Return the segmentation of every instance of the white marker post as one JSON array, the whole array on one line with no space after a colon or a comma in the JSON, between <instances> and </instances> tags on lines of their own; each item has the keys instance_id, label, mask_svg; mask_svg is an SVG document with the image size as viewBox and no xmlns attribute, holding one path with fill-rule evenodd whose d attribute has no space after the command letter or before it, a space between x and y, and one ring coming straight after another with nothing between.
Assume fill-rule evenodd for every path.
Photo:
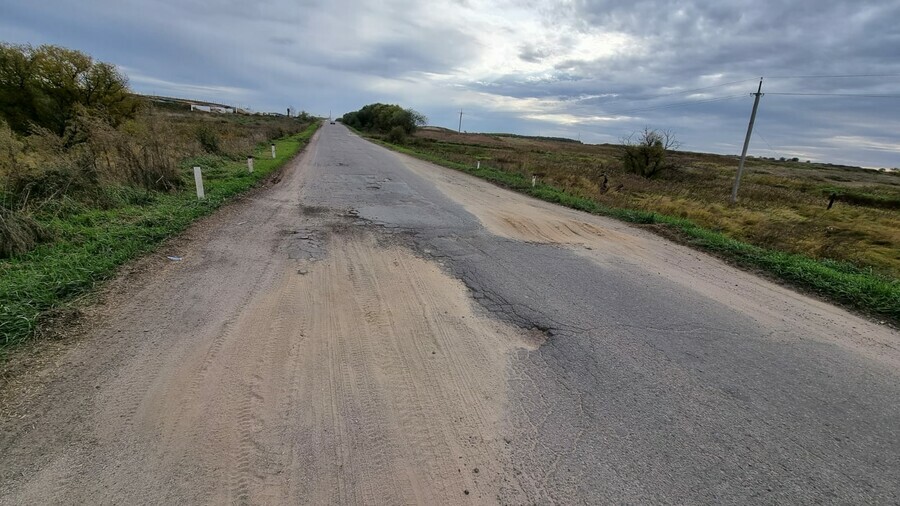
<instances>
[{"instance_id":1,"label":"white marker post","mask_svg":"<svg viewBox=\"0 0 900 506\"><path fill-rule=\"evenodd\" d=\"M252 173L253 171L254 173L254 160L253 156L248 156L247 160L248 172Z\"/></svg>"},{"instance_id":2,"label":"white marker post","mask_svg":"<svg viewBox=\"0 0 900 506\"><path fill-rule=\"evenodd\" d=\"M276 157L276 148L274 143L272 143L271 146L271 155L274 160Z\"/></svg>"},{"instance_id":3,"label":"white marker post","mask_svg":"<svg viewBox=\"0 0 900 506\"><path fill-rule=\"evenodd\" d=\"M532 187L534 187L536 186L536 182L537 176L532 175Z\"/></svg>"},{"instance_id":4,"label":"white marker post","mask_svg":"<svg viewBox=\"0 0 900 506\"><path fill-rule=\"evenodd\" d=\"M193 168L196 188L197 194L198 199L205 199L205 194L203 184L201 169L198 165Z\"/></svg>"},{"instance_id":5,"label":"white marker post","mask_svg":"<svg viewBox=\"0 0 900 506\"><path fill-rule=\"evenodd\" d=\"M477 161L476 164L476 169L480 169L480 161Z\"/></svg>"}]
</instances>

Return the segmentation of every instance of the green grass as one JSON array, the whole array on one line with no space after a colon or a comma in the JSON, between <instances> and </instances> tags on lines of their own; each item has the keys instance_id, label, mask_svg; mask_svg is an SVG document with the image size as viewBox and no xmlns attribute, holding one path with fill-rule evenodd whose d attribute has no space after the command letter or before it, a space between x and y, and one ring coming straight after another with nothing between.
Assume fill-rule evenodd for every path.
<instances>
[{"instance_id":1,"label":"green grass","mask_svg":"<svg viewBox=\"0 0 900 506\"><path fill-rule=\"evenodd\" d=\"M801 255L764 248L731 238L722 233L704 228L687 219L644 210L609 207L591 199L573 195L555 186L541 183L532 188L531 181L521 174L495 169L482 163L480 168L446 160L433 154L372 139L392 149L437 164L465 172L530 196L590 213L612 217L624 221L639 224L651 224L669 229L680 242L715 254L740 267L755 269L782 281L877 318L900 325L900 281L849 263L830 260L819 260Z\"/></svg>"},{"instance_id":2,"label":"green grass","mask_svg":"<svg viewBox=\"0 0 900 506\"><path fill-rule=\"evenodd\" d=\"M184 176L188 182L182 191L177 193L148 193L122 187L118 191L122 206L107 210L79 208L40 220L54 233L55 241L38 246L21 257L0 261L0 353L32 336L36 328L48 314L91 290L97 283L111 277L122 264L142 254L152 251L164 240L182 231L196 219L210 213L234 196L247 190L287 162L307 144L320 124L314 123L301 133L275 141L278 158L271 159L268 145L258 148L254 174L247 172L245 163L211 158L188 160L183 164ZM205 200L197 201L192 178L192 165L201 165L204 169Z\"/></svg>"}]
</instances>

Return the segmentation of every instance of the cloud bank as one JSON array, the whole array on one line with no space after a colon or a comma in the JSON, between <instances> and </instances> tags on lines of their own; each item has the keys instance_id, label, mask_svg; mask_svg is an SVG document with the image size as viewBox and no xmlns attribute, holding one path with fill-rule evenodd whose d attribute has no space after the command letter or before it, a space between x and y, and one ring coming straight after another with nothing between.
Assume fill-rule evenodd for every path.
<instances>
[{"instance_id":1,"label":"cloud bank","mask_svg":"<svg viewBox=\"0 0 900 506\"><path fill-rule=\"evenodd\" d=\"M527 0L369 1L271 0L252 2L233 0L87 0L77 5L64 0L5 0L0 24L5 42L58 44L79 49L124 68L137 91L220 101L262 110L282 110L290 106L319 114L342 113L375 101L400 103L422 111L436 124L455 128L460 108L464 111L463 128L470 131L496 131L576 137L588 142L613 142L645 125L673 130L688 150L738 153L759 77L764 75L763 96L750 154L894 167L900 166L900 31L900 2L816 0L779 1L673 0Z\"/></svg>"}]
</instances>

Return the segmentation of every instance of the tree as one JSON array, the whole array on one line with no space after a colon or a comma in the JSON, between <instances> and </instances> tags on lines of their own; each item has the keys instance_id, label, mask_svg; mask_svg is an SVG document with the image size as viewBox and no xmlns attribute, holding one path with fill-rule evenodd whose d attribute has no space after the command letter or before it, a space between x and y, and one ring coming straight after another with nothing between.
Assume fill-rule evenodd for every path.
<instances>
[{"instance_id":1,"label":"tree","mask_svg":"<svg viewBox=\"0 0 900 506\"><path fill-rule=\"evenodd\" d=\"M12 129L20 133L27 133L36 125L63 136L74 121L79 106L101 116L114 126L134 117L142 102L129 90L127 78L111 64L95 61L89 56L79 51L46 44L38 47L0 43L0 116L6 119Z\"/></svg>"},{"instance_id":2,"label":"tree","mask_svg":"<svg viewBox=\"0 0 900 506\"><path fill-rule=\"evenodd\" d=\"M675 139L674 135L668 130L660 131L646 127L642 131L633 133L622 140L624 147L622 162L625 170L649 178L654 176L672 167L666 161L668 151L676 149L680 145Z\"/></svg>"},{"instance_id":3,"label":"tree","mask_svg":"<svg viewBox=\"0 0 900 506\"><path fill-rule=\"evenodd\" d=\"M356 111L347 113L341 118L341 122L353 128L387 134L397 127L401 128L405 134L411 134L420 126L424 126L428 120L425 116L411 108L404 109L398 105L377 103L367 105Z\"/></svg>"},{"instance_id":4,"label":"tree","mask_svg":"<svg viewBox=\"0 0 900 506\"><path fill-rule=\"evenodd\" d=\"M29 55L32 49L28 46L17 46L6 44L0 44L0 114L15 132L24 132L28 130L30 121L33 121L37 114L35 110L35 96L36 88L33 76L35 63Z\"/></svg>"}]
</instances>

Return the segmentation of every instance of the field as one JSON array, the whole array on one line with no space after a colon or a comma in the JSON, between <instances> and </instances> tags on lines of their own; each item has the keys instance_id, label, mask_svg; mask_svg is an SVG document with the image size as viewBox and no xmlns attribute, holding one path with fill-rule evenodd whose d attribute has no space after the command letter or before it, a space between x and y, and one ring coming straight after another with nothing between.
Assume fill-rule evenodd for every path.
<instances>
[{"instance_id":1,"label":"field","mask_svg":"<svg viewBox=\"0 0 900 506\"><path fill-rule=\"evenodd\" d=\"M156 124L157 138L130 137L127 130L104 131L110 137L92 138L83 145L96 147L107 141L118 143L108 152L94 151L90 171L76 159L79 152L46 153L33 146L23 147L22 157L49 157L50 162L27 168L24 161L18 175L0 173L0 188L4 189L2 204L4 255L0 256L0 352L32 336L45 321L64 318L75 310L68 302L88 292L98 282L110 277L123 262L154 249L160 242L186 228L195 219L216 210L227 199L251 187L285 163L305 145L319 126L319 121L244 115L192 113L177 104L160 104L133 128L140 130ZM144 149L157 143L166 147L160 158L172 160L168 188L137 184L133 174L122 175L128 161L117 157L133 144ZM192 173L194 165L203 169L206 198L201 201L196 198ZM30 241L17 240L15 220L40 230ZM250 153L256 156L254 173L248 173L245 159ZM272 159L269 153L269 141L276 143L278 158ZM55 182L60 179L66 180L63 192ZM16 192L16 181L27 181Z\"/></svg>"},{"instance_id":2,"label":"field","mask_svg":"<svg viewBox=\"0 0 900 506\"><path fill-rule=\"evenodd\" d=\"M777 278L868 313L900 320L900 173L814 163L752 159L747 162L737 205L728 204L738 157L672 151L670 158L674 168L652 179L625 172L620 162L621 145L586 145L576 142L492 134L459 134L444 129L424 128L397 149L445 165L462 169L536 196L592 212L597 212L655 226L660 232L724 256L738 264L763 271ZM530 188L533 175L539 176L537 188ZM837 195L832 209L827 209L831 194Z\"/></svg>"}]
</instances>

